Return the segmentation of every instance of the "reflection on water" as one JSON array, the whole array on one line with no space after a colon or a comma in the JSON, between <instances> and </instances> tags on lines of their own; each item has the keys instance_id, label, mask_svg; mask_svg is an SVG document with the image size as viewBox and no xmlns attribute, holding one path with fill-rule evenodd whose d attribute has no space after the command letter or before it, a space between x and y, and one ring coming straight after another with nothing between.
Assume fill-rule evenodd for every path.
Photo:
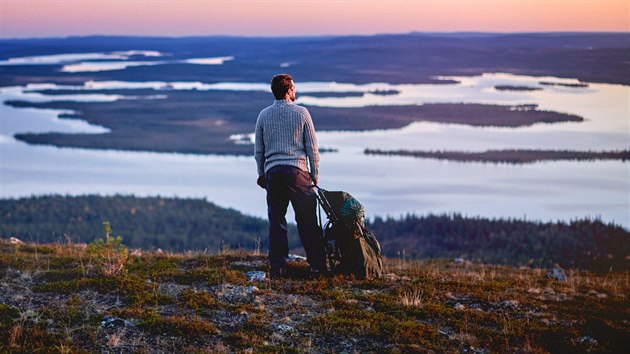
<instances>
[{"instance_id":1,"label":"reflection on water","mask_svg":"<svg viewBox=\"0 0 630 354\"><path fill-rule=\"evenodd\" d=\"M125 52L99 53L75 53L59 54L39 56L34 56L11 58L7 60L1 60L0 65L54 65L93 60L126 60L131 56L159 57L163 54L155 51L127 51Z\"/></svg>"},{"instance_id":2,"label":"reflection on water","mask_svg":"<svg viewBox=\"0 0 630 354\"><path fill-rule=\"evenodd\" d=\"M153 62L147 61L143 62L123 61L113 61L111 62L101 61L98 62L83 62L75 64L64 65L61 70L63 72L75 73L80 72L91 72L106 71L123 70L129 67L142 66L157 65L162 62Z\"/></svg>"},{"instance_id":3,"label":"reflection on water","mask_svg":"<svg viewBox=\"0 0 630 354\"><path fill-rule=\"evenodd\" d=\"M597 150L627 149L630 145L628 126L628 86L593 84L583 87L540 85L542 81L575 84L575 80L493 74L474 77L457 77L458 84L438 85L414 85L314 83L298 83L302 103L336 106L362 106L374 104L420 104L428 102L457 102L506 104L535 104L544 109L580 115L586 119L582 123L541 124L519 128L486 128L418 122L402 129L365 132L318 132L320 146L337 149L338 153L324 154L321 159L321 184L324 188L347 190L365 204L368 217L388 215L397 216L410 212L422 213L459 212L472 216L511 217L546 220L566 220L585 216L598 217L630 227L630 180L628 163L617 161L580 162L544 162L526 165L510 165L454 162L383 156L365 156L363 148L474 151L507 148ZM59 110L23 109L3 105L0 137L2 184L1 197L15 197L51 193L74 194L96 193L204 197L223 206L232 207L252 215L265 216L264 192L255 185L255 164L253 158L88 150L27 145L12 139L13 134L28 132L104 133L108 130L79 120L58 119ZM176 82L89 82L82 86L30 85L27 90L51 88L76 89L78 95L66 95L62 99L100 100L104 101L128 98L120 95L80 95L84 89L129 88L235 90L269 90L268 84ZM61 98L25 91L25 87L0 88L0 100L48 101ZM309 97L308 92L365 92L362 97ZM496 85L540 87L539 91L498 91ZM399 92L391 95L370 94L378 90ZM236 138L242 144L247 138L239 134Z\"/></svg>"},{"instance_id":4,"label":"reflection on water","mask_svg":"<svg viewBox=\"0 0 630 354\"><path fill-rule=\"evenodd\" d=\"M222 65L225 61L234 60L233 56L225 57L195 58L182 60L160 61L130 61L130 57L163 57L165 54L155 51L127 51L125 52L99 53L81 53L61 54L12 58L5 60L0 60L0 66L21 65L58 65L65 64L60 71L72 73L83 72L95 72L104 71L123 70L129 67L181 63L201 65Z\"/></svg>"}]
</instances>

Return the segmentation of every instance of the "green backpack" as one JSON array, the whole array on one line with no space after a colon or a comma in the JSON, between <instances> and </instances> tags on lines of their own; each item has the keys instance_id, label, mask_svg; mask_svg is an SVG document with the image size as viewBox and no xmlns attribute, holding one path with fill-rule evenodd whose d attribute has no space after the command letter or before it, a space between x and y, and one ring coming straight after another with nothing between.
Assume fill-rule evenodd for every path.
<instances>
[{"instance_id":1,"label":"green backpack","mask_svg":"<svg viewBox=\"0 0 630 354\"><path fill-rule=\"evenodd\" d=\"M373 234L369 231L365 225L363 205L346 192L331 192L318 188L317 191L318 199L329 219L324 229L324 235L328 266L332 271L347 274L352 274L358 279L369 279L378 278L383 275L381 250L380 245Z\"/></svg>"}]
</instances>

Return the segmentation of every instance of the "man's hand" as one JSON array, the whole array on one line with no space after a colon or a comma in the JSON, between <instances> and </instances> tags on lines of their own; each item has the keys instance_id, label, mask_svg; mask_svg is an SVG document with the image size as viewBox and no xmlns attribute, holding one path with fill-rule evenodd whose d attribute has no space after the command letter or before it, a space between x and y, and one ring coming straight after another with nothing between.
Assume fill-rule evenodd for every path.
<instances>
[{"instance_id":1,"label":"man's hand","mask_svg":"<svg viewBox=\"0 0 630 354\"><path fill-rule=\"evenodd\" d=\"M256 183L261 187L261 188L266 189L267 183L265 176L259 176Z\"/></svg>"}]
</instances>

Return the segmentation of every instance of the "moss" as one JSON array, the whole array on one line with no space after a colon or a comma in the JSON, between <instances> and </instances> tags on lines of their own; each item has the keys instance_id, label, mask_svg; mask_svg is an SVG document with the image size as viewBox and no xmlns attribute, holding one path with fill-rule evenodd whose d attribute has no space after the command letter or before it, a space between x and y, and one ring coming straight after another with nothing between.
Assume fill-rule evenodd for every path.
<instances>
[{"instance_id":1,"label":"moss","mask_svg":"<svg viewBox=\"0 0 630 354\"><path fill-rule=\"evenodd\" d=\"M435 347L432 349L439 349L434 346L439 341L437 330L434 328L420 322L411 320L397 322L395 325L395 330L391 340L397 344L420 344L426 348Z\"/></svg>"},{"instance_id":2,"label":"moss","mask_svg":"<svg viewBox=\"0 0 630 354\"><path fill-rule=\"evenodd\" d=\"M6 340L6 345L11 353L53 352L62 352L61 348L67 349L71 352L83 352L82 350L73 346L72 340L64 335L53 331L49 331L44 324L33 324L26 327L16 323L9 331L9 336L4 336Z\"/></svg>"},{"instance_id":3,"label":"moss","mask_svg":"<svg viewBox=\"0 0 630 354\"><path fill-rule=\"evenodd\" d=\"M180 270L179 259L172 257L163 257L147 256L145 257L134 257L128 262L126 266L130 274L134 274L142 277L151 279L155 281L170 279L183 273L181 269Z\"/></svg>"},{"instance_id":4,"label":"moss","mask_svg":"<svg viewBox=\"0 0 630 354\"><path fill-rule=\"evenodd\" d=\"M193 289L186 289L179 293L178 298L179 303L186 307L194 310L197 312L202 309L215 309L220 308L220 305L216 299L207 292L203 291L196 291Z\"/></svg>"},{"instance_id":5,"label":"moss","mask_svg":"<svg viewBox=\"0 0 630 354\"><path fill-rule=\"evenodd\" d=\"M35 260L31 258L22 256L18 254L0 253L0 274L4 277L7 273L9 269L28 270L33 270L38 268Z\"/></svg>"},{"instance_id":6,"label":"moss","mask_svg":"<svg viewBox=\"0 0 630 354\"><path fill-rule=\"evenodd\" d=\"M70 281L79 278L84 277L85 275L82 269L74 267L76 268L64 269L54 269L43 273L37 277L39 281L48 282Z\"/></svg>"},{"instance_id":7,"label":"moss","mask_svg":"<svg viewBox=\"0 0 630 354\"><path fill-rule=\"evenodd\" d=\"M79 259L75 256L56 255L47 260L47 268L54 270L75 270L80 267L81 267L81 263Z\"/></svg>"},{"instance_id":8,"label":"moss","mask_svg":"<svg viewBox=\"0 0 630 354\"><path fill-rule=\"evenodd\" d=\"M85 325L95 325L95 322L90 323L90 317L84 308L73 306L66 306L57 307L49 306L41 309L40 314L43 319L49 321L57 326L64 326L70 328Z\"/></svg>"},{"instance_id":9,"label":"moss","mask_svg":"<svg viewBox=\"0 0 630 354\"><path fill-rule=\"evenodd\" d=\"M189 316L169 316L165 317L160 317L145 321L142 325L142 327L151 332L160 335L166 335L187 338L202 337L218 333L216 327L211 323L197 316L187 317Z\"/></svg>"},{"instance_id":10,"label":"moss","mask_svg":"<svg viewBox=\"0 0 630 354\"><path fill-rule=\"evenodd\" d=\"M303 295L309 296L321 299L326 299L333 300L339 296L349 285L344 276L336 276L331 278L320 278L308 281L286 281L283 285L283 291L290 294Z\"/></svg>"},{"instance_id":11,"label":"moss","mask_svg":"<svg viewBox=\"0 0 630 354\"><path fill-rule=\"evenodd\" d=\"M66 294L70 294L85 290L93 290L103 294L113 292L122 296L126 302L136 305L150 303L154 304L161 303L174 303L175 301L172 297L162 294L158 289L158 284L149 283L141 277L134 275L119 275L117 276L107 277L99 276L101 277L80 278L67 281L58 281L39 284L34 287L34 290L40 292L50 292Z\"/></svg>"},{"instance_id":12,"label":"moss","mask_svg":"<svg viewBox=\"0 0 630 354\"><path fill-rule=\"evenodd\" d=\"M144 322L149 323L153 323L159 321L160 317L155 308L147 308L139 306L132 306L119 309L113 309L108 312L110 316L118 317L126 319L137 319Z\"/></svg>"},{"instance_id":13,"label":"moss","mask_svg":"<svg viewBox=\"0 0 630 354\"><path fill-rule=\"evenodd\" d=\"M226 267L230 265L230 261L228 257L223 255L218 255L210 256L205 255L198 256L182 259L182 265L185 269L200 268L204 267L207 268L219 268Z\"/></svg>"},{"instance_id":14,"label":"moss","mask_svg":"<svg viewBox=\"0 0 630 354\"><path fill-rule=\"evenodd\" d=\"M180 284L189 285L200 284L204 283L211 286L226 283L239 284L243 284L246 282L246 278L239 272L225 268L194 268L172 277L170 280Z\"/></svg>"},{"instance_id":15,"label":"moss","mask_svg":"<svg viewBox=\"0 0 630 354\"><path fill-rule=\"evenodd\" d=\"M20 249L21 252L36 254L47 255L56 253L58 251L51 245L26 244L21 246Z\"/></svg>"},{"instance_id":16,"label":"moss","mask_svg":"<svg viewBox=\"0 0 630 354\"><path fill-rule=\"evenodd\" d=\"M258 346L255 348L257 353L288 353L286 354L293 353L300 353L300 349L293 347L289 345L269 345L267 346Z\"/></svg>"},{"instance_id":17,"label":"moss","mask_svg":"<svg viewBox=\"0 0 630 354\"><path fill-rule=\"evenodd\" d=\"M20 315L20 310L12 306L3 304L0 304L0 326L2 326L2 328L7 328L7 326L9 326L13 324L14 319L18 318Z\"/></svg>"},{"instance_id":18,"label":"moss","mask_svg":"<svg viewBox=\"0 0 630 354\"><path fill-rule=\"evenodd\" d=\"M257 348L256 352L268 346L268 341L272 333L269 320L264 314L254 314L248 318L238 326L236 330L228 335L226 339L228 343L239 348Z\"/></svg>"},{"instance_id":19,"label":"moss","mask_svg":"<svg viewBox=\"0 0 630 354\"><path fill-rule=\"evenodd\" d=\"M385 314L366 310L358 308L352 309L344 309L318 316L312 319L311 327L315 331L321 333L336 333L344 336L353 337L368 337L381 340L385 340L391 337L395 332L395 319Z\"/></svg>"},{"instance_id":20,"label":"moss","mask_svg":"<svg viewBox=\"0 0 630 354\"><path fill-rule=\"evenodd\" d=\"M323 336L339 335L345 338L353 338L370 342L377 341L381 347L393 345L402 348L410 349L414 347L421 348L425 351L429 349L440 350L441 340L435 327L408 318L402 313L383 313L357 308L352 309L346 308L312 318L308 328Z\"/></svg>"},{"instance_id":21,"label":"moss","mask_svg":"<svg viewBox=\"0 0 630 354\"><path fill-rule=\"evenodd\" d=\"M55 281L36 285L33 290L37 292L49 292L65 294L69 294L84 290L95 290L102 293L106 293L116 288L115 279L111 278L80 278L66 281Z\"/></svg>"}]
</instances>

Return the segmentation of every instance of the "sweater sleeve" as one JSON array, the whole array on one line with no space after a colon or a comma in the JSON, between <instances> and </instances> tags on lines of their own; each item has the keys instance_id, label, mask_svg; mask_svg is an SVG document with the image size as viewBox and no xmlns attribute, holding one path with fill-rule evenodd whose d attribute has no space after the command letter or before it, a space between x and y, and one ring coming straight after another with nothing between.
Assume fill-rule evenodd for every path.
<instances>
[{"instance_id":1,"label":"sweater sleeve","mask_svg":"<svg viewBox=\"0 0 630 354\"><path fill-rule=\"evenodd\" d=\"M317 138L315 132L314 125L312 119L307 109L304 113L305 118L304 137L304 146L309 160L310 168L310 173L313 180L316 181L318 180L319 152L318 151Z\"/></svg>"},{"instance_id":2,"label":"sweater sleeve","mask_svg":"<svg viewBox=\"0 0 630 354\"><path fill-rule=\"evenodd\" d=\"M259 115L256 123L255 134L255 138L254 155L257 165L258 176L264 176L265 172L264 168L265 162L265 149L263 139L263 129L261 121L261 116Z\"/></svg>"}]
</instances>

